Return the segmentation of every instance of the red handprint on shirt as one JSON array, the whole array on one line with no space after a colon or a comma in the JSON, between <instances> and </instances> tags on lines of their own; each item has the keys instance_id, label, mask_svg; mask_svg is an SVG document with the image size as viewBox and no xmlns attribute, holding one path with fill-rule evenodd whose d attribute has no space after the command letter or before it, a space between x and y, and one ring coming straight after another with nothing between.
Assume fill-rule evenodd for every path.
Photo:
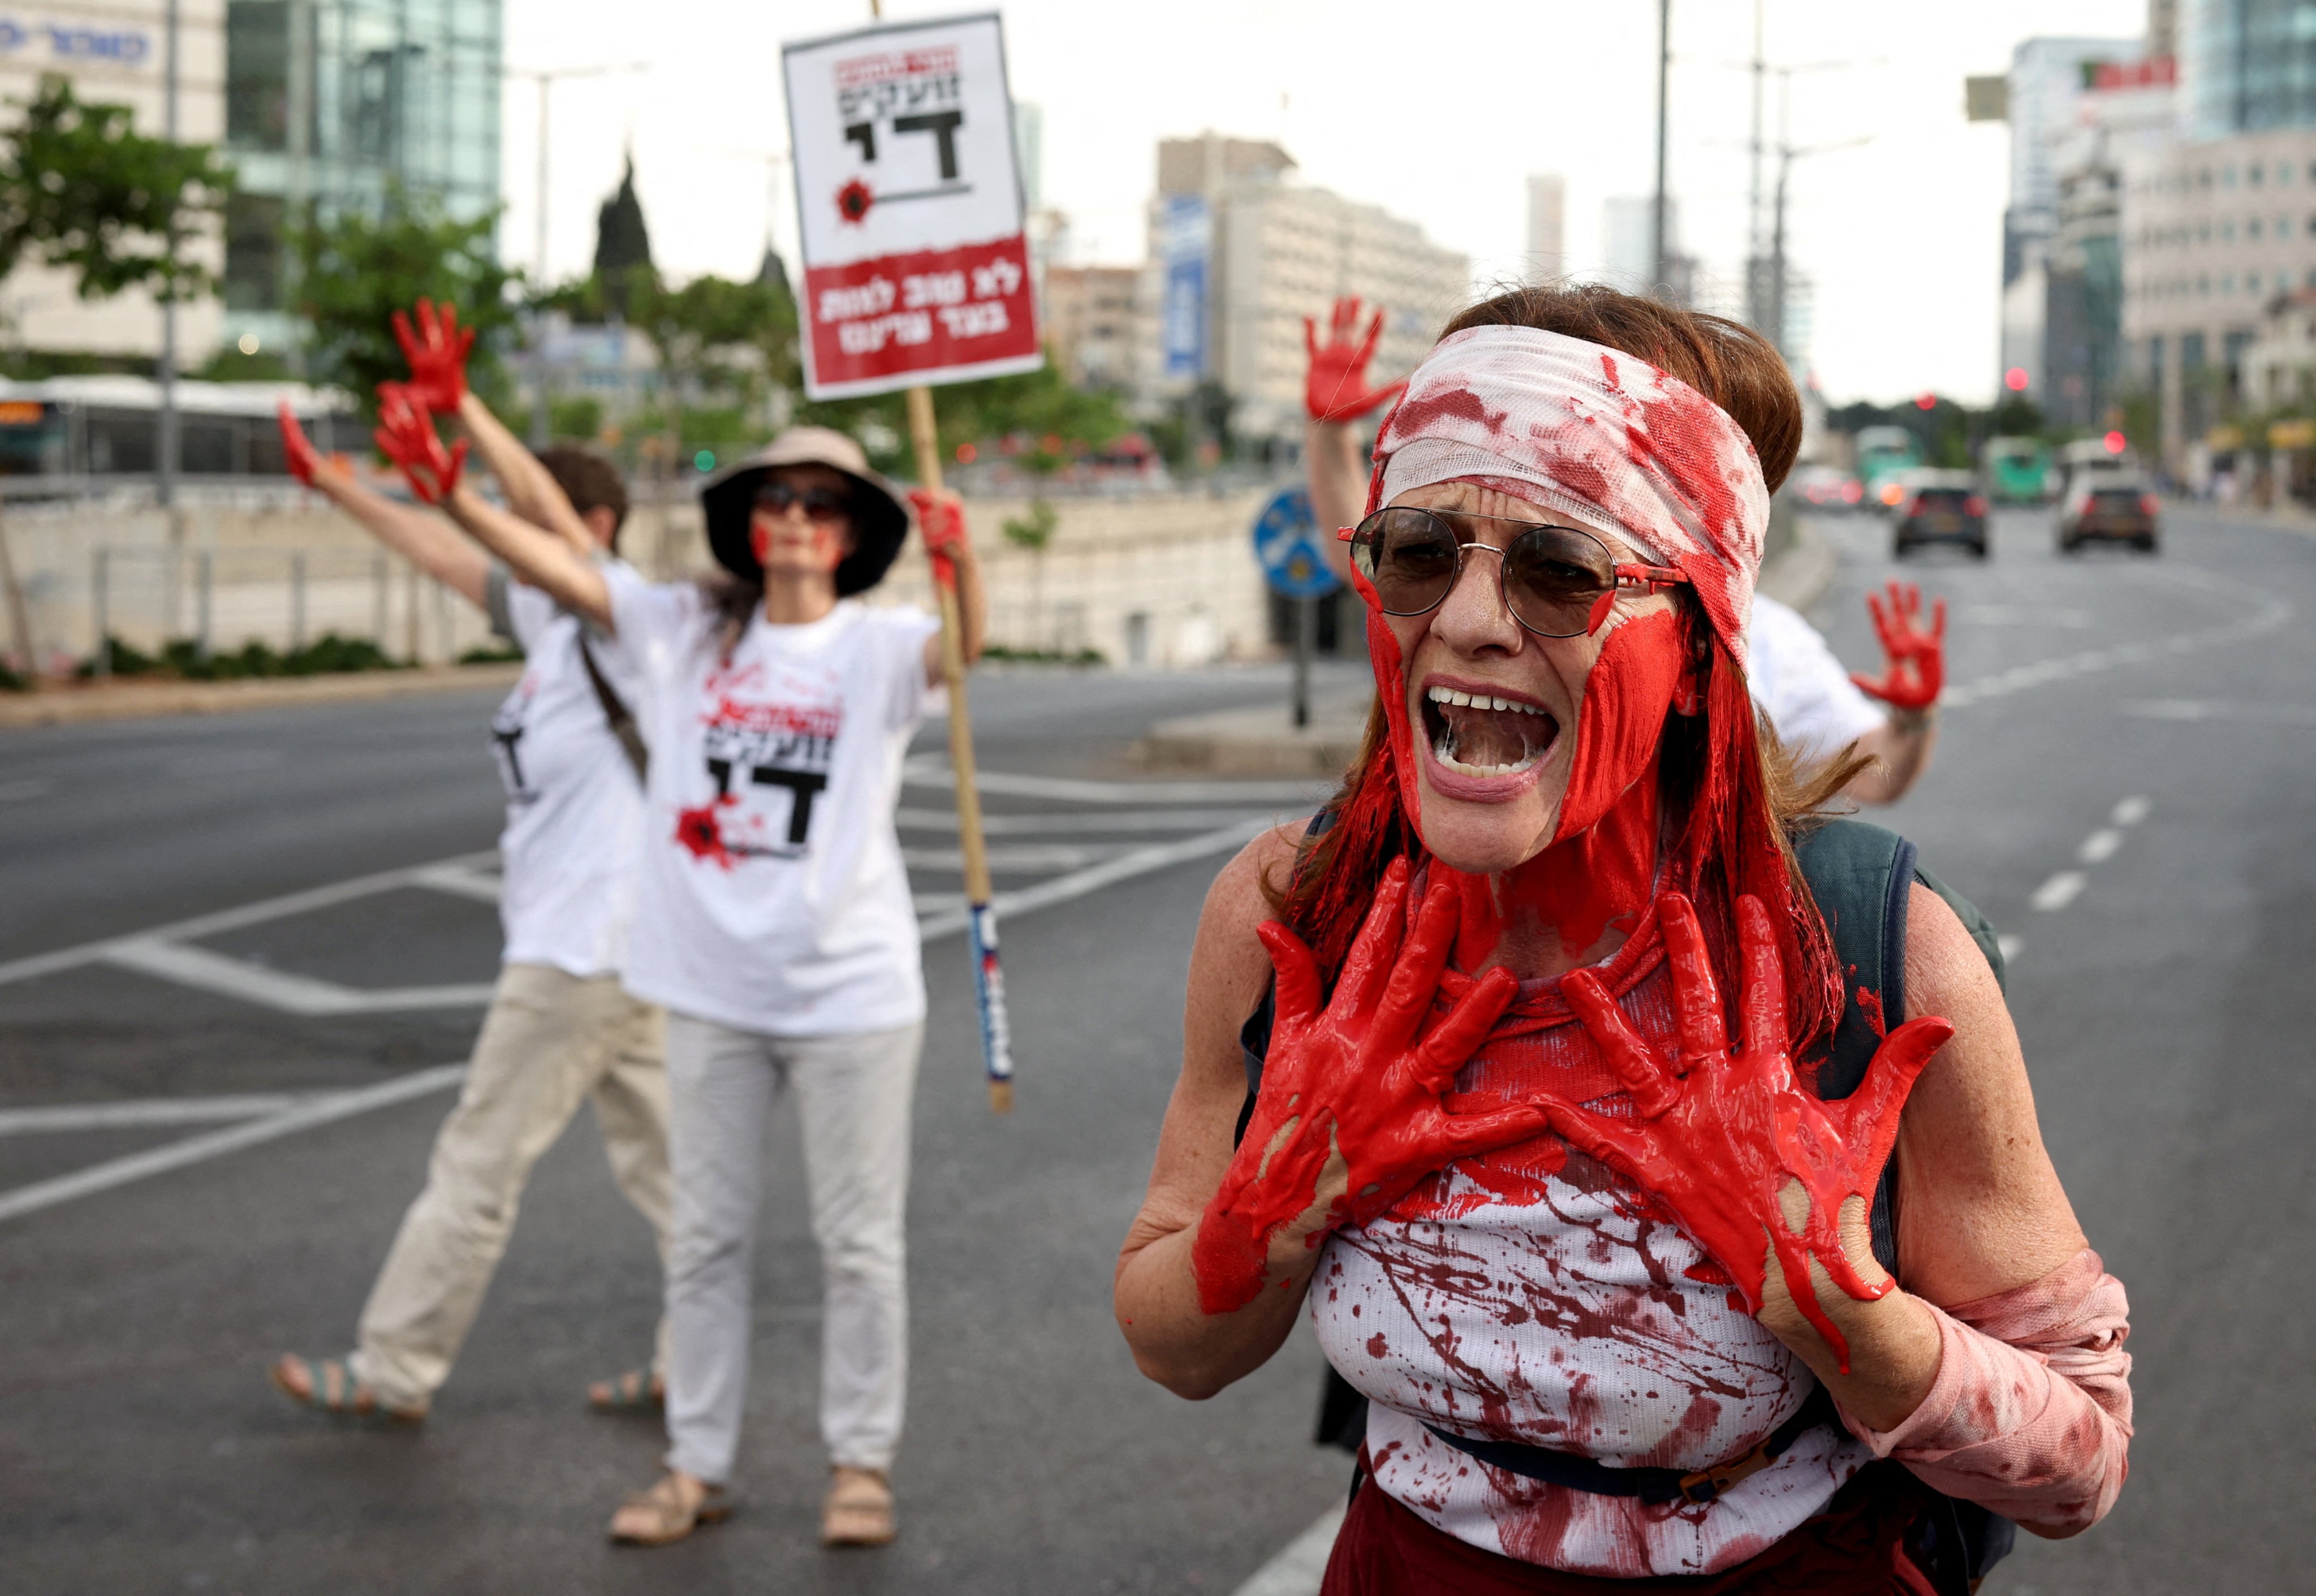
<instances>
[{"instance_id":1,"label":"red handprint on shirt","mask_svg":"<svg viewBox=\"0 0 2316 1596\"><path fill-rule=\"evenodd\" d=\"M414 495L427 504L438 504L455 490L469 446L463 438L446 452L426 406L404 385L382 382L378 388L379 424L373 435L379 450L401 468Z\"/></svg>"},{"instance_id":2,"label":"red handprint on shirt","mask_svg":"<svg viewBox=\"0 0 2316 1596\"><path fill-rule=\"evenodd\" d=\"M1531 1139L1547 1128L1545 1111L1529 1104L1468 1117L1447 1112L1440 1097L1517 993L1517 982L1501 967L1486 972L1441 1018L1424 1028L1454 943L1461 901L1448 882L1434 881L1403 943L1408 865L1401 859L1388 866L1367 919L1343 965L1332 998L1323 1002L1314 956L1296 934L1275 922L1258 928L1276 969L1276 1015L1260 1092L1237 1153L1199 1223L1192 1257L1202 1307L1208 1315L1235 1311L1260 1295L1274 1246L1285 1236L1310 1247L1333 1227L1369 1222L1446 1164Z\"/></svg>"},{"instance_id":3,"label":"red handprint on shirt","mask_svg":"<svg viewBox=\"0 0 2316 1596\"><path fill-rule=\"evenodd\" d=\"M1345 423L1370 413L1405 388L1405 379L1371 390L1367 386L1367 370L1385 324L1385 312L1377 309L1362 340L1356 332L1362 302L1355 296L1334 300L1327 343L1321 344L1314 319L1305 317L1308 359L1305 395L1306 411L1314 421Z\"/></svg>"},{"instance_id":4,"label":"red handprint on shirt","mask_svg":"<svg viewBox=\"0 0 2316 1596\"><path fill-rule=\"evenodd\" d=\"M1868 593L1866 602L1888 661L1888 669L1879 680L1853 673L1852 681L1865 691L1902 711L1920 713L1935 706L1943 690L1946 604L1943 597L1935 602L1930 629L1920 629L1921 594L1917 584L1889 581L1886 605L1882 594Z\"/></svg>"},{"instance_id":5,"label":"red handprint on shirt","mask_svg":"<svg viewBox=\"0 0 2316 1596\"><path fill-rule=\"evenodd\" d=\"M914 509L936 582L944 589L954 592L957 584L956 563L967 543L967 533L960 499L954 493L937 493L920 487L908 490L907 498Z\"/></svg>"},{"instance_id":6,"label":"red handprint on shirt","mask_svg":"<svg viewBox=\"0 0 2316 1596\"><path fill-rule=\"evenodd\" d=\"M456 414L467 389L465 365L477 334L473 327L460 331L456 306L445 303L438 309L431 299L417 300L417 331L414 333L410 318L398 308L392 315L393 330L412 371L406 388L428 410L437 415Z\"/></svg>"},{"instance_id":7,"label":"red handprint on shirt","mask_svg":"<svg viewBox=\"0 0 2316 1596\"><path fill-rule=\"evenodd\" d=\"M1809 1266L1814 1259L1843 1291L1860 1301L1879 1299L1895 1281L1866 1282L1842 1246L1839 1223L1844 1201L1871 1194L1896 1136L1901 1110L1917 1076L1954 1032L1946 1020L1924 1017L1899 1026L1883 1041L1857 1092L1843 1100L1825 1101L1799 1087L1790 1056L1783 972L1767 910L1750 895L1738 900L1744 1042L1730 1048L1721 998L1696 912L1687 897L1669 891L1657 905L1670 968L1679 1052L1670 1058L1638 1036L1592 971L1572 971L1562 982L1565 998L1632 1096L1635 1113L1629 1120L1545 1099L1554 1128L1568 1141L1653 1194L1735 1283L1753 1314L1764 1306L1768 1253L1773 1252L1797 1308L1834 1349L1843 1371L1848 1371L1848 1345L1817 1300ZM1808 1214L1798 1230L1789 1228L1779 1198L1795 1181L1808 1199Z\"/></svg>"}]
</instances>

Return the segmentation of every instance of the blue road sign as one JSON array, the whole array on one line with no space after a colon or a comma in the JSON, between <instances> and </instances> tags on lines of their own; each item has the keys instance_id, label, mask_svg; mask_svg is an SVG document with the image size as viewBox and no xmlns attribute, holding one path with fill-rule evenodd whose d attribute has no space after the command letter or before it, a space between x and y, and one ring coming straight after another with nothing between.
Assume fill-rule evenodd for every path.
<instances>
[{"instance_id":1,"label":"blue road sign","mask_svg":"<svg viewBox=\"0 0 2316 1596\"><path fill-rule=\"evenodd\" d=\"M1320 598L1332 593L1342 584L1325 557L1306 491L1298 487L1282 490L1269 502L1252 527L1254 553L1272 590L1289 599Z\"/></svg>"}]
</instances>

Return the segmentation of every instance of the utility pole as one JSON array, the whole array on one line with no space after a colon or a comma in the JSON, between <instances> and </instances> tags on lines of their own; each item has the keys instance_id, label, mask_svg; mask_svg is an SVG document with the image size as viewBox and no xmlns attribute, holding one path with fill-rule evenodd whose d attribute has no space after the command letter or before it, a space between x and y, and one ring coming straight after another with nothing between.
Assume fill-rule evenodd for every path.
<instances>
[{"instance_id":1,"label":"utility pole","mask_svg":"<svg viewBox=\"0 0 2316 1596\"><path fill-rule=\"evenodd\" d=\"M158 504L167 513L173 544L182 533L182 522L174 500L179 452L176 398L176 286L174 276L179 245L174 203L165 245L172 274L163 281L162 336L156 368L160 401L156 438L156 495ZM174 145L179 135L180 40L180 0L167 0L165 7L164 135Z\"/></svg>"},{"instance_id":2,"label":"utility pole","mask_svg":"<svg viewBox=\"0 0 2316 1596\"><path fill-rule=\"evenodd\" d=\"M1659 0L1660 46L1657 94L1656 158L1652 213L1653 274L1655 291L1662 292L1667 285L1670 254L1668 224L1667 175L1668 172L1670 35L1670 0Z\"/></svg>"}]
</instances>

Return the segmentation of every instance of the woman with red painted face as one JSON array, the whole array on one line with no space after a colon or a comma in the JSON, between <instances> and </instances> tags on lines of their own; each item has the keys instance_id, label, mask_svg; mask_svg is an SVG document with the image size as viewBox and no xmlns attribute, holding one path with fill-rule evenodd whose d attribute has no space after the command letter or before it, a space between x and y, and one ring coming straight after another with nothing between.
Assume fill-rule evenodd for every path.
<instances>
[{"instance_id":1,"label":"woman with red painted face","mask_svg":"<svg viewBox=\"0 0 2316 1596\"><path fill-rule=\"evenodd\" d=\"M1854 765L1804 790L1759 733L1744 676L1744 626L1771 487L1793 463L1802 413L1781 360L1743 327L1597 288L1516 290L1458 317L1381 428L1366 514L1350 538L1379 694L1363 753L1317 823L1259 839L1216 880L1192 953L1184 1059L1145 1200L1118 1262L1115 1307L1140 1368L1181 1395L1208 1397L1266 1361L1306 1309L1332 1364L1370 1400L1361 1480L1327 1572L1326 1592L1818 1589L1931 1592L1976 1574L2011 1520L2048 1537L2087 1529L2121 1488L2130 1423L2124 1294L2088 1246L2042 1146L2018 1045L1975 920L1890 834L1812 816ZM1852 972L1860 916L1890 936ZM1873 896L1843 873L1879 859Z\"/></svg>"},{"instance_id":2,"label":"woman with red painted face","mask_svg":"<svg viewBox=\"0 0 2316 1596\"><path fill-rule=\"evenodd\" d=\"M825 1286L821 1420L833 1474L822 1514L828 1545L881 1545L895 1534L888 1472L902 1428L906 1338L903 1235L913 1092L926 1006L914 914L895 829L901 762L913 728L941 703L938 620L918 610L860 604L898 552L910 518L851 438L803 426L708 480L701 494L708 542L725 574L712 582L657 584L587 561L454 485L455 515L524 579L610 634L641 685L637 712L650 755L639 886L626 980L631 992L665 1006L674 1205L666 1293L670 1338L665 1474L619 1508L610 1531L622 1542L664 1545L726 1515L748 1378L753 1239L771 1101L785 1087L797 1091ZM956 497L911 493L939 579L959 596L966 659L978 657L987 606ZM420 412L396 457L428 457Z\"/></svg>"}]
</instances>

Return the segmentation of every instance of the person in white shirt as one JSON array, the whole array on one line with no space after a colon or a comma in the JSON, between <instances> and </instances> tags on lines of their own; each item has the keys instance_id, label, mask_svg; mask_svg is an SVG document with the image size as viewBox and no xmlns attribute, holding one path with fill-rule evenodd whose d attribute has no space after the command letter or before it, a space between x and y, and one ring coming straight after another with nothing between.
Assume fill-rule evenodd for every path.
<instances>
[{"instance_id":1,"label":"person in white shirt","mask_svg":"<svg viewBox=\"0 0 2316 1596\"><path fill-rule=\"evenodd\" d=\"M713 580L655 584L578 557L565 544L511 520L459 519L522 576L614 637L639 678L638 715L653 753L628 988L667 1007L676 1226L667 1286L672 1339L665 1475L621 1505L610 1528L619 1541L663 1545L726 1515L745 1393L750 1339L750 1276L769 1109L782 1088L797 1091L824 1291L821 1418L833 1476L822 1511L825 1544L882 1545L895 1533L888 1473L900 1434L905 1379L904 1214L913 1093L926 1007L915 918L895 828L901 765L913 730L942 702L937 620L921 611L860 604L901 547L909 516L849 437L803 426L708 480L701 494L709 545L724 573ZM966 660L979 655L986 602L956 498L912 493L939 580L958 593Z\"/></svg>"},{"instance_id":2,"label":"person in white shirt","mask_svg":"<svg viewBox=\"0 0 2316 1596\"><path fill-rule=\"evenodd\" d=\"M419 1422L449 1374L507 1244L530 1170L585 1101L592 1103L617 1184L650 1226L664 1261L671 1226L662 1013L622 988L642 809L641 780L617 725L637 691L620 656L538 588L519 584L437 518L364 488L344 465L316 454L284 406L281 422L290 469L401 555L490 614L496 629L525 650L525 672L491 724L508 800L501 857L503 964L456 1106L436 1137L424 1188L407 1212L360 1318L356 1349L343 1360L282 1355L271 1369L275 1385L295 1401L342 1416ZM460 383L452 400L514 507L592 566L625 571L612 555L628 502L616 467L598 455L567 446L532 458ZM661 1326L662 1355L590 1392L598 1408L644 1405L659 1387L667 1328Z\"/></svg>"},{"instance_id":3,"label":"person in white shirt","mask_svg":"<svg viewBox=\"0 0 2316 1596\"><path fill-rule=\"evenodd\" d=\"M1891 804L1903 796L1929 767L1937 739L1936 705L1943 682L1944 602L1938 601L1931 628L1922 629L1920 589L1893 581L1887 595L1869 594L1868 603L1889 661L1884 677L1874 679L1847 672L1816 628L1793 608L1756 591L1749 631L1747 678L1753 698L1796 762L1805 769L1821 767L1850 747L1875 762L1850 780L1846 793L1865 803Z\"/></svg>"}]
</instances>

